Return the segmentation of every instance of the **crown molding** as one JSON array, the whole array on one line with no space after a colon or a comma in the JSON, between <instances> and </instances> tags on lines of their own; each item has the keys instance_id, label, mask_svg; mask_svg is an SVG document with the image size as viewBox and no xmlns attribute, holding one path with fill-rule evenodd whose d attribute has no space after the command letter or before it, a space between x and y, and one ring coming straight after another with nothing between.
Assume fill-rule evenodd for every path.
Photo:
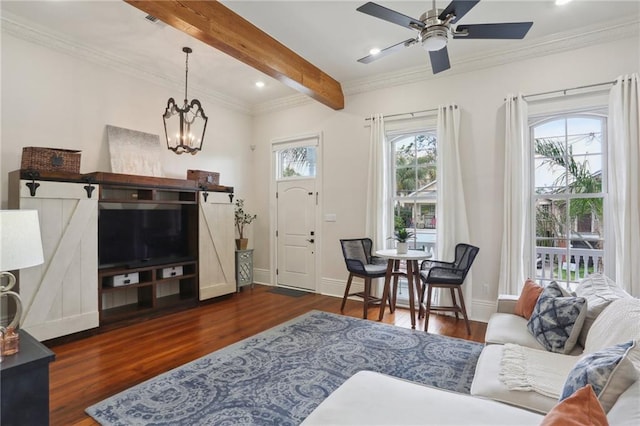
<instances>
[{"instance_id":1,"label":"crown molding","mask_svg":"<svg viewBox=\"0 0 640 426\"><path fill-rule=\"evenodd\" d=\"M353 95L400 85L409 84L478 70L524 60L531 59L622 39L640 36L640 20L634 18L605 23L600 27L591 27L587 30L578 30L561 33L528 42L524 41L515 48L507 50L501 49L479 55L470 56L451 62L451 69L442 74L433 75L428 67L422 66L414 67L397 72L381 74L369 78L354 80L342 84L345 95Z\"/></svg>"},{"instance_id":2,"label":"crown molding","mask_svg":"<svg viewBox=\"0 0 640 426\"><path fill-rule=\"evenodd\" d=\"M452 62L452 68L445 73L434 75L428 67L422 66L413 67L396 72L379 74L371 77L349 81L342 84L345 97L396 86L409 84L441 78L506 64L563 52L622 39L640 36L640 20L635 19L624 19L604 24L600 27L591 27L587 30L577 30L560 33L528 42L524 41L515 48L507 50L501 49L479 55L470 56ZM304 95L295 95L272 100L254 106L252 110L253 116L300 106L313 101Z\"/></svg>"},{"instance_id":3,"label":"crown molding","mask_svg":"<svg viewBox=\"0 0 640 426\"><path fill-rule=\"evenodd\" d=\"M623 19L616 21L604 23L599 27L590 27L586 30L577 30L560 33L533 41L524 40L515 48L506 50L502 49L452 61L451 69L442 74L435 75L425 66L412 67L398 72L380 74L370 77L349 81L342 84L344 96L350 96L391 87L436 79L549 55L622 39L640 36L640 19ZM19 19L6 11L0 17L1 32L15 37L107 67L117 72L146 80L172 90L180 89L183 85L181 81L140 66L115 55L91 48L50 30L23 23ZM310 104L315 101L304 94L295 94L252 105L238 100L230 96L196 85L191 88L201 94L198 98L203 98L222 107L254 116Z\"/></svg>"},{"instance_id":4,"label":"crown molding","mask_svg":"<svg viewBox=\"0 0 640 426\"><path fill-rule=\"evenodd\" d=\"M59 33L30 24L26 24L10 13L4 11L0 19L0 24L2 33L48 48L106 67L120 73L135 77L174 90L183 88L183 82L141 66L116 55L92 48L86 45L77 42ZM196 85L191 85L192 92L199 92L199 98L229 109L250 115L251 109L249 105L227 95Z\"/></svg>"}]
</instances>

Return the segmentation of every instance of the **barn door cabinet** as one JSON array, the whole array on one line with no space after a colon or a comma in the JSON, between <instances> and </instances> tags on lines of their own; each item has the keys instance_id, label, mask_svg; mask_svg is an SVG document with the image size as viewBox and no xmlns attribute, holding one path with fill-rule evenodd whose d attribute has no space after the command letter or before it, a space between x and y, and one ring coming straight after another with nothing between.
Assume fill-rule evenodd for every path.
<instances>
[{"instance_id":1,"label":"barn door cabinet","mask_svg":"<svg viewBox=\"0 0 640 426\"><path fill-rule=\"evenodd\" d=\"M200 300L204 300L236 292L235 269L235 242L234 209L232 202L233 194L222 192L209 192L201 191L199 201L199 249L200 269L199 274L200 292L199 290Z\"/></svg>"},{"instance_id":2,"label":"barn door cabinet","mask_svg":"<svg viewBox=\"0 0 640 426\"><path fill-rule=\"evenodd\" d=\"M87 175L44 172L32 176L22 169L9 173L9 209L34 209L39 211L45 264L19 271L19 287L24 309L21 326L38 340L48 340L102 326L133 321L163 312L195 306L199 301L232 293L236 291L234 256L233 187L220 186L198 187L196 181L95 172ZM145 204L186 206L189 212L191 260L131 269L125 268L98 269L98 235L99 207L102 203L132 206ZM140 282L124 287L109 286L114 276L137 271ZM166 276L166 268L179 270L175 276Z\"/></svg>"},{"instance_id":3,"label":"barn door cabinet","mask_svg":"<svg viewBox=\"0 0 640 426\"><path fill-rule=\"evenodd\" d=\"M97 327L99 323L97 274L98 270L97 240L98 228L98 185L81 182L68 182L21 179L20 170L9 173L9 207L13 209L29 209L38 211L43 247L44 261L42 265L19 270L19 290L23 304L23 314L21 326L37 339L42 341ZM87 185L94 189L86 190Z\"/></svg>"}]
</instances>

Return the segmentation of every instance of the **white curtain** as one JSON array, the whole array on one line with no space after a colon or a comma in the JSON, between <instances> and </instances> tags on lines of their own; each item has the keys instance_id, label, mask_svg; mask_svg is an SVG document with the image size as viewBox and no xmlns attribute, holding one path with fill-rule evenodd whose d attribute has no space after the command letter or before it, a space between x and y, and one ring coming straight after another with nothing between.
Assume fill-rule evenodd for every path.
<instances>
[{"instance_id":1,"label":"white curtain","mask_svg":"<svg viewBox=\"0 0 640 426\"><path fill-rule=\"evenodd\" d=\"M370 140L369 163L367 185L367 195L365 223L365 231L368 237L372 239L373 243L373 251L386 248L386 238L391 234L388 230L388 192L389 170L385 131L384 119L381 114L376 114L371 116L371 127Z\"/></svg>"},{"instance_id":2,"label":"white curtain","mask_svg":"<svg viewBox=\"0 0 640 426\"><path fill-rule=\"evenodd\" d=\"M619 77L610 92L609 105L608 146L609 163L608 172L612 227L615 240L615 281L635 297L640 297L640 133L639 129L640 115L639 105L640 101L638 82L638 73Z\"/></svg>"},{"instance_id":3,"label":"white curtain","mask_svg":"<svg viewBox=\"0 0 640 426\"><path fill-rule=\"evenodd\" d=\"M530 226L531 204L531 148L529 142L528 115L527 104L521 95L515 96L509 94L505 104L506 117L505 130L505 155L503 232L499 281L499 293L517 295L524 284L525 279L531 276L532 231Z\"/></svg>"},{"instance_id":4,"label":"white curtain","mask_svg":"<svg viewBox=\"0 0 640 426\"><path fill-rule=\"evenodd\" d=\"M453 261L455 254L455 244L460 243L471 243L469 233L460 162L459 144L460 111L456 104L438 107L437 128L437 144L438 148L437 163L437 225L436 229L437 249L434 258L438 260ZM471 316L472 300L472 278L471 271L464 282L464 294L468 315ZM436 296L436 304L448 304L449 292L440 290Z\"/></svg>"}]
</instances>

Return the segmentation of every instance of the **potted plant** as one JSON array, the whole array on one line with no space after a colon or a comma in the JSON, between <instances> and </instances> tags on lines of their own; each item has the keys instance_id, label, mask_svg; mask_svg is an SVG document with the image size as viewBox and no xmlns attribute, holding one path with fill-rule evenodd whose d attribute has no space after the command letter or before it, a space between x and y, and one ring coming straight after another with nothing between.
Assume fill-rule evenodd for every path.
<instances>
[{"instance_id":1,"label":"potted plant","mask_svg":"<svg viewBox=\"0 0 640 426\"><path fill-rule=\"evenodd\" d=\"M247 248L248 243L248 239L244 237L244 229L245 225L251 224L257 217L254 213L253 215L249 214L244 211L244 199L237 199L235 203L235 207L234 214L236 230L238 231L239 238L236 241L236 248L239 250L243 250Z\"/></svg>"},{"instance_id":2,"label":"potted plant","mask_svg":"<svg viewBox=\"0 0 640 426\"><path fill-rule=\"evenodd\" d=\"M406 254L408 250L408 240L414 236L414 233L409 231L405 228L397 228L394 233L394 237L390 237L390 239L395 239L397 242L396 249L398 254Z\"/></svg>"}]
</instances>

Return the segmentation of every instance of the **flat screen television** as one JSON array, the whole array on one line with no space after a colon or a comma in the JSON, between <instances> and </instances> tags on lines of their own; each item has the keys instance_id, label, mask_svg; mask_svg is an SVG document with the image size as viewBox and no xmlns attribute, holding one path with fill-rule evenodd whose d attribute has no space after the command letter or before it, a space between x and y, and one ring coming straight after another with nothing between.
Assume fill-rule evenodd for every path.
<instances>
[{"instance_id":1,"label":"flat screen television","mask_svg":"<svg viewBox=\"0 0 640 426\"><path fill-rule=\"evenodd\" d=\"M188 241L188 217L186 206L146 205L129 208L125 205L115 205L103 204L99 208L98 229L98 250L99 268L120 267L131 268L191 260Z\"/></svg>"}]
</instances>

